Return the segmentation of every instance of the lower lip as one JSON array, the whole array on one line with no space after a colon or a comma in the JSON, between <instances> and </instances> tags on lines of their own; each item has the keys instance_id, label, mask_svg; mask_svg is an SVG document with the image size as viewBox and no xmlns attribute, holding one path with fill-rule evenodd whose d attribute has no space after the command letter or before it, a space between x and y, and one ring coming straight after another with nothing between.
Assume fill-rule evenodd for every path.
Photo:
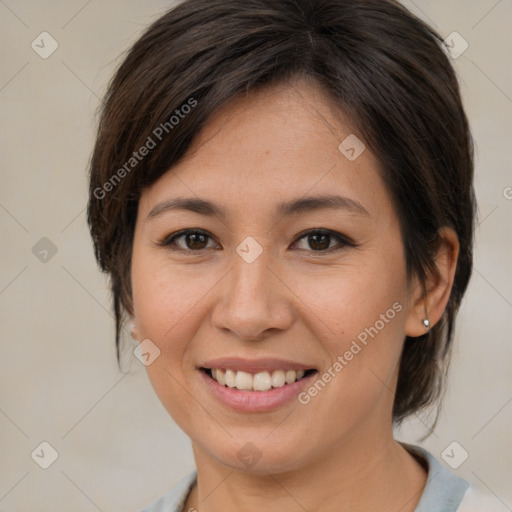
<instances>
[{"instance_id":1,"label":"lower lip","mask_svg":"<svg viewBox=\"0 0 512 512\"><path fill-rule=\"evenodd\" d=\"M311 380L317 373L317 371L291 384L285 384L284 386L266 391L243 391L221 385L202 370L198 370L208 389L212 392L215 397L230 408L240 412L266 412L274 410L284 405L297 397L303 388L309 385Z\"/></svg>"}]
</instances>

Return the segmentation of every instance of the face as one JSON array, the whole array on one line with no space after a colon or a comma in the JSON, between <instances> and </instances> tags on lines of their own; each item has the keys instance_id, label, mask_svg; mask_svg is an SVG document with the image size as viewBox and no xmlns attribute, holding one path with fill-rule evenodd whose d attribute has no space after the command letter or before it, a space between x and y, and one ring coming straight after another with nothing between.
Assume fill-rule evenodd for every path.
<instances>
[{"instance_id":1,"label":"face","mask_svg":"<svg viewBox=\"0 0 512 512\"><path fill-rule=\"evenodd\" d=\"M338 149L341 142L354 132L349 122L314 85L298 84L270 88L233 101L211 119L183 160L141 195L133 245L132 278L134 322L139 341L149 339L161 352L147 367L149 378L164 407L192 440L196 453L218 464L255 472L285 471L313 465L339 450L356 450L390 434L393 397L410 300L399 222L374 155L351 142L356 151Z\"/></svg>"}]
</instances>

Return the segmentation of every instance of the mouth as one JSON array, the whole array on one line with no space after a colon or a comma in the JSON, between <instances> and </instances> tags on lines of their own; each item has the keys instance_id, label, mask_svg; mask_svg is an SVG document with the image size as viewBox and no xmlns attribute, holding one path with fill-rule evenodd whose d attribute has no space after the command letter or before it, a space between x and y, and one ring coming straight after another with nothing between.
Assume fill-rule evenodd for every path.
<instances>
[{"instance_id":1,"label":"mouth","mask_svg":"<svg viewBox=\"0 0 512 512\"><path fill-rule=\"evenodd\" d=\"M196 367L203 383L206 391L214 400L228 409L243 413L264 413L278 410L283 407L293 406L299 393L315 379L318 374L318 369L295 360L278 357L267 357L251 359L236 356L213 359L203 362Z\"/></svg>"},{"instance_id":2,"label":"mouth","mask_svg":"<svg viewBox=\"0 0 512 512\"><path fill-rule=\"evenodd\" d=\"M316 369L278 369L271 371L260 371L255 373L251 373L246 371L227 368L211 368L201 367L200 370L208 376L211 380L215 381L221 386L240 391L267 392L272 390L289 386L318 372Z\"/></svg>"}]
</instances>

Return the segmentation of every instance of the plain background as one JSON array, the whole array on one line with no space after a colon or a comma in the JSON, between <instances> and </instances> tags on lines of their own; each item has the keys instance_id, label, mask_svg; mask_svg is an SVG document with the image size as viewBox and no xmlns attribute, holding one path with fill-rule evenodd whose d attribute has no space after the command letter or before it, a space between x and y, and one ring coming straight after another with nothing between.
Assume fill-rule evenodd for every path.
<instances>
[{"instance_id":1,"label":"plain background","mask_svg":"<svg viewBox=\"0 0 512 512\"><path fill-rule=\"evenodd\" d=\"M0 510L12 512L68 511L138 511L169 490L194 467L189 441L164 410L148 382L144 367L133 356L127 361L128 373L119 372L115 358L113 325L107 283L96 267L85 219L88 161L94 140L99 100L121 56L153 19L173 5L170 1L48 0L44 2L0 0L0 35L3 53L0 68L1 177L0 200L1 256L0 280L1 342L0 373ZM512 371L512 270L511 266L512 184L510 150L512 119L512 77L510 68L512 7L511 0L432 0L405 1L406 6L433 25L444 38L456 30L470 46L455 62L476 144L476 188L479 207L474 273L459 316L449 390L438 426L423 445L443 462L442 451L454 441L470 454L467 460L453 472L495 493L504 510L512 510ZM427 416L421 414L408 421L397 435L400 439L415 443L426 431ZM58 451L58 459L46 471L36 464L30 454L45 440ZM60 46L48 59L41 58L30 46L43 30L49 32ZM41 262L34 247L45 236L58 251ZM463 454L457 444L452 458Z\"/></svg>"}]
</instances>

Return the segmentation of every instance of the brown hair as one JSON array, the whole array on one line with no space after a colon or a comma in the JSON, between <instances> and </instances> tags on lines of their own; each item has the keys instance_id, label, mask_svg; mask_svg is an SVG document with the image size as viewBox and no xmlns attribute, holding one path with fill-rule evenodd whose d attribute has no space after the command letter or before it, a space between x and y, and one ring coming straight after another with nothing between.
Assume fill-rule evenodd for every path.
<instances>
[{"instance_id":1,"label":"brown hair","mask_svg":"<svg viewBox=\"0 0 512 512\"><path fill-rule=\"evenodd\" d=\"M405 338L393 411L395 422L440 398L448 365L456 315L471 274L474 219L476 206L473 188L473 145L456 77L438 34L394 0L186 0L155 21L131 48L109 85L102 111L95 148L91 159L88 219L97 259L102 270L109 273L116 321L117 358L126 312L132 314L130 271L132 245L139 194L171 168L180 159L211 115L237 94L299 78L313 79L350 118L361 136L382 164L385 180L400 219L409 279L416 274L422 281L436 269L434 260L441 226L451 226L459 237L460 249L453 289L441 321L420 338Z\"/></svg>"}]
</instances>

